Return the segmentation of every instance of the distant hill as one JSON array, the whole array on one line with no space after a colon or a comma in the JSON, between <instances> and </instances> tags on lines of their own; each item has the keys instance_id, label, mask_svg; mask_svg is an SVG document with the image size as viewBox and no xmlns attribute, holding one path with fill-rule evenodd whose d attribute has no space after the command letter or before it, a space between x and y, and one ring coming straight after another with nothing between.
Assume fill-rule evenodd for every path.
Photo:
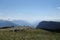
<instances>
[{"instance_id":1,"label":"distant hill","mask_svg":"<svg viewBox=\"0 0 60 40\"><path fill-rule=\"evenodd\" d=\"M6 20L0 20L0 29L2 27L6 27L17 26L16 24L10 21Z\"/></svg>"},{"instance_id":2,"label":"distant hill","mask_svg":"<svg viewBox=\"0 0 60 40\"><path fill-rule=\"evenodd\" d=\"M11 21L5 20L0 20L0 27L5 27L9 26L7 27L14 26L31 26L33 25L28 22L24 20L15 20Z\"/></svg>"},{"instance_id":3,"label":"distant hill","mask_svg":"<svg viewBox=\"0 0 60 40\"><path fill-rule=\"evenodd\" d=\"M54 31L60 31L60 22L52 21L43 21L41 22L40 22L36 28L45 29L45 30Z\"/></svg>"},{"instance_id":4,"label":"distant hill","mask_svg":"<svg viewBox=\"0 0 60 40\"><path fill-rule=\"evenodd\" d=\"M20 26L32 26L30 23L24 20L13 20L12 22L19 25Z\"/></svg>"}]
</instances>

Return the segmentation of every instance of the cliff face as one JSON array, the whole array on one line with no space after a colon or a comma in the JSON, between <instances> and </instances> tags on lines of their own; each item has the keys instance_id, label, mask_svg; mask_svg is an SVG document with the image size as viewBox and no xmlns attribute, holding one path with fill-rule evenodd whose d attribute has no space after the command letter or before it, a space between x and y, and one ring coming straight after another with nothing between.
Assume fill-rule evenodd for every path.
<instances>
[{"instance_id":1,"label":"cliff face","mask_svg":"<svg viewBox=\"0 0 60 40\"><path fill-rule=\"evenodd\" d=\"M60 29L60 22L48 21L44 21L40 22L36 28L39 28L44 29L50 31L59 31Z\"/></svg>"}]
</instances>

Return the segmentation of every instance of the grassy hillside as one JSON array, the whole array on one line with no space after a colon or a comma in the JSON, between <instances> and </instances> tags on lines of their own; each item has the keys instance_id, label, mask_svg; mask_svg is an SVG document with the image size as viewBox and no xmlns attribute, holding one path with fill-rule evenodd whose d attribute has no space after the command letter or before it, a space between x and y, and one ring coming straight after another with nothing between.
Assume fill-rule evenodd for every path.
<instances>
[{"instance_id":1,"label":"grassy hillside","mask_svg":"<svg viewBox=\"0 0 60 40\"><path fill-rule=\"evenodd\" d=\"M0 40L60 40L60 33L50 32L44 30L31 28L9 28L5 29L0 29ZM19 29L19 31L14 32L10 30L14 30L12 29Z\"/></svg>"}]
</instances>

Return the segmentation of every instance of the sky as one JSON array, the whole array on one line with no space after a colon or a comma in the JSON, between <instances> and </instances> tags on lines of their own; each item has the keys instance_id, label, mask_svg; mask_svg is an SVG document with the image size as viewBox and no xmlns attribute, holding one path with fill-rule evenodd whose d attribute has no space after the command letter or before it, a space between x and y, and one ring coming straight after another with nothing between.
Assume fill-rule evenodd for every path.
<instances>
[{"instance_id":1,"label":"sky","mask_svg":"<svg viewBox=\"0 0 60 40\"><path fill-rule=\"evenodd\" d=\"M36 21L39 20L53 20L60 19L60 0L0 0L0 19L9 20L26 20L30 22Z\"/></svg>"}]
</instances>

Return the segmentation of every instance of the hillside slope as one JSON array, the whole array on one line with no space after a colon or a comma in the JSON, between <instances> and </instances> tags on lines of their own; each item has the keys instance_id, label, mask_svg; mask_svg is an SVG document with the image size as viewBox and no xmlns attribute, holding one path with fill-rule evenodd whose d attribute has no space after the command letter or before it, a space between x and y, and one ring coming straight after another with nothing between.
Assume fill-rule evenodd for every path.
<instances>
[{"instance_id":1,"label":"hillside slope","mask_svg":"<svg viewBox=\"0 0 60 40\"><path fill-rule=\"evenodd\" d=\"M60 33L56 33L56 32L48 32L49 31L41 30L41 29L34 29L33 27L32 29L23 29L23 30L20 29L19 30L17 30L17 32L13 32L9 30L13 30L13 28L8 28L8 29L0 29L0 40L60 40ZM20 30L20 31L19 31Z\"/></svg>"}]
</instances>

